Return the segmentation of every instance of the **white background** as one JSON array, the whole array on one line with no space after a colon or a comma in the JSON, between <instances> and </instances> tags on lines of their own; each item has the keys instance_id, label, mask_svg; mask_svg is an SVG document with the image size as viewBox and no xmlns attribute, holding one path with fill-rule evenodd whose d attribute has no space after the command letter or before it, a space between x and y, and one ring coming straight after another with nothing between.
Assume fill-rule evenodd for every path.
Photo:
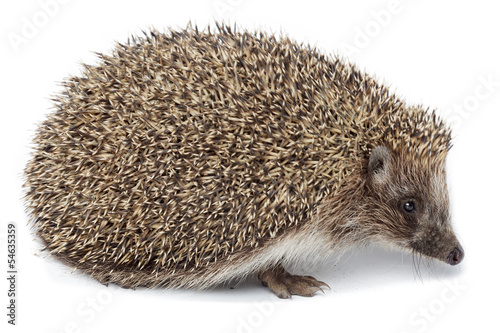
<instances>
[{"instance_id":1,"label":"white background","mask_svg":"<svg viewBox=\"0 0 500 333\"><path fill-rule=\"evenodd\" d=\"M0 8L1 90L2 119L0 123L1 147L0 248L1 278L0 291L1 325L11 332L266 332L494 332L499 332L498 239L500 232L498 163L500 84L500 22L495 1L412 1L408 0L322 1L219 0L197 1L88 1L25 0L21 1L3 1ZM60 90L57 83L70 75L79 75L79 62L96 62L93 51L108 52L115 41L126 41L127 37L151 26L158 28L185 27L189 20L203 28L217 17L244 28L286 33L296 40L311 43L325 53L337 52L348 57L361 68L381 79L411 103L422 103L438 110L453 124L455 141L448 160L449 181L455 229L465 249L466 257L461 265L452 268L438 262L421 266L419 277L409 256L376 248L352 253L339 262L306 272L328 283L333 289L312 298L278 299L253 278L231 290L228 286L209 291L126 290L111 286L107 288L38 253L40 246L29 229L21 200L21 174L27 159L35 124L43 120L51 105L49 97ZM17 327L7 326L6 241L7 221L17 223L18 244Z\"/></svg>"}]
</instances>

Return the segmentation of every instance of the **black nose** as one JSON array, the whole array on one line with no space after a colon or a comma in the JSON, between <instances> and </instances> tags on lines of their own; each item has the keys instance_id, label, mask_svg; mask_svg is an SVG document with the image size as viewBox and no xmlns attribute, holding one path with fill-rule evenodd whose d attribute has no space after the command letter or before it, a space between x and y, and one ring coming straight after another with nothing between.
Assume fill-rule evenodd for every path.
<instances>
[{"instance_id":1,"label":"black nose","mask_svg":"<svg viewBox=\"0 0 500 333\"><path fill-rule=\"evenodd\" d=\"M463 260L464 256L464 252L463 248L459 245L459 246L454 248L448 255L446 261L451 265L456 265L460 263Z\"/></svg>"}]
</instances>

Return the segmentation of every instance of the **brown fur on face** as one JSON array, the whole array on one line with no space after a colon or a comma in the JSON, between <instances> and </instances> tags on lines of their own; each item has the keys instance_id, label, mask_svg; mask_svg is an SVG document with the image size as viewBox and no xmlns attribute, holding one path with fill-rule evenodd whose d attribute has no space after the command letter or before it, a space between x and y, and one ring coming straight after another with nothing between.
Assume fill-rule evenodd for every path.
<instances>
[{"instance_id":1,"label":"brown fur on face","mask_svg":"<svg viewBox=\"0 0 500 333\"><path fill-rule=\"evenodd\" d=\"M393 151L384 146L378 146L371 152L367 169L366 194L366 205L363 211L362 223L370 237L380 242L398 246L446 262L449 255L456 248L461 248L451 226L444 160L437 161L424 165L420 159L400 151ZM410 211L405 210L405 203L409 203L408 208L415 208Z\"/></svg>"}]
</instances>

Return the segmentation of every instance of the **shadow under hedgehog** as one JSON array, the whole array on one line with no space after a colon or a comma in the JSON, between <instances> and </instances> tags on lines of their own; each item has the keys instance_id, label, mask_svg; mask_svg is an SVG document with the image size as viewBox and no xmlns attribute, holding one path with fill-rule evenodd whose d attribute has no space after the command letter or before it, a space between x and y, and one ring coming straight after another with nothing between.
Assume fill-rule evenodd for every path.
<instances>
[{"instance_id":1,"label":"shadow under hedgehog","mask_svg":"<svg viewBox=\"0 0 500 333\"><path fill-rule=\"evenodd\" d=\"M259 32L237 31L221 24L213 31L194 28L163 33L154 31L117 45L110 55L99 54L99 62L63 83L64 90L54 98L55 109L37 129L32 157L25 169L25 199L32 223L48 252L105 284L114 283L124 287L206 288L254 274L279 297L312 296L326 284L311 277L292 275L283 268L319 261L334 252L339 253L348 247L374 242L431 257L456 266L465 255L451 227L444 161L451 146L451 131L431 112L421 106L410 106L354 66L336 57L320 55L317 50L286 38Z\"/></svg>"}]
</instances>

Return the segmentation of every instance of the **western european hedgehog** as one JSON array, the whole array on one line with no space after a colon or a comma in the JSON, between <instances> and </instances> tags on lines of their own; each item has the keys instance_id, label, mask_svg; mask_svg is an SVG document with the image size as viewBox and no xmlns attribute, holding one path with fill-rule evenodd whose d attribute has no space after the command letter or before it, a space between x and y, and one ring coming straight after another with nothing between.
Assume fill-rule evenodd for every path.
<instances>
[{"instance_id":1,"label":"western european hedgehog","mask_svg":"<svg viewBox=\"0 0 500 333\"><path fill-rule=\"evenodd\" d=\"M433 112L421 106L410 106L368 75L338 57L321 55L315 48L292 41L286 36L239 31L220 24L215 30L188 27L182 31L148 32L123 44L118 43L109 56L100 53L97 65L85 65L82 74L65 80L63 91L54 98L54 110L36 132L33 156L25 171L26 203L34 228L50 253L105 284L112 283L131 288L142 286L205 288L255 273L278 297L311 296L325 284L313 278L288 274L285 267L320 260L330 253L355 244L378 242L456 265L465 255L451 227L444 161L451 146L450 130Z\"/></svg>"}]
</instances>

